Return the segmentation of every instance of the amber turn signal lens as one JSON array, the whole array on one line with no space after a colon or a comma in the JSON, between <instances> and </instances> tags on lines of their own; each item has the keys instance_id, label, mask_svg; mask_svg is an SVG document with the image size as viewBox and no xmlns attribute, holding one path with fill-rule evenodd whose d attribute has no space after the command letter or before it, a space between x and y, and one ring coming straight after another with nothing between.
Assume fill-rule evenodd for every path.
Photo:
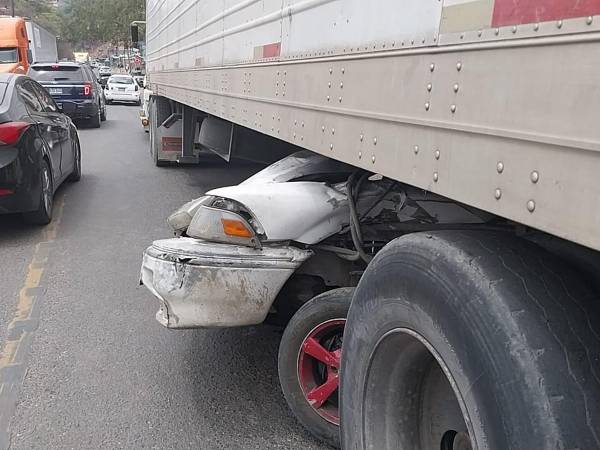
<instances>
[{"instance_id":1,"label":"amber turn signal lens","mask_svg":"<svg viewBox=\"0 0 600 450\"><path fill-rule=\"evenodd\" d=\"M232 236L249 238L253 236L253 233L247 227L244 223L238 220L226 219L221 219L223 227L224 233L227 235Z\"/></svg>"}]
</instances>

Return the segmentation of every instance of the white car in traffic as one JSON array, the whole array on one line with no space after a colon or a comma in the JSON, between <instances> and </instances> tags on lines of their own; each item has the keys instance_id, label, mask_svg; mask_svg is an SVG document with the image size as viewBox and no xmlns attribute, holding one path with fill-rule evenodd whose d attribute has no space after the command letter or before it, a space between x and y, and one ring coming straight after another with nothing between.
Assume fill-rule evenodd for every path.
<instances>
[{"instance_id":1,"label":"white car in traffic","mask_svg":"<svg viewBox=\"0 0 600 450\"><path fill-rule=\"evenodd\" d=\"M106 103L119 102L123 102L134 103L139 105L140 101L140 88L131 75L113 75L108 79L105 91Z\"/></svg>"},{"instance_id":2,"label":"white car in traffic","mask_svg":"<svg viewBox=\"0 0 600 450\"><path fill-rule=\"evenodd\" d=\"M106 76L106 75L110 76L112 73L112 69L108 66L100 66L98 70L99 75L102 76Z\"/></svg>"}]
</instances>

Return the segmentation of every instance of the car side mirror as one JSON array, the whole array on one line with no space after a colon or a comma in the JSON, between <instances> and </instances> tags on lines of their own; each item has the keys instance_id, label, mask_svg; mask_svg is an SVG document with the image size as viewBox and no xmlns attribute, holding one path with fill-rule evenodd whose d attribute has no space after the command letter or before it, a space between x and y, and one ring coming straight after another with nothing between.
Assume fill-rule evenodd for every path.
<instances>
[{"instance_id":1,"label":"car side mirror","mask_svg":"<svg viewBox=\"0 0 600 450\"><path fill-rule=\"evenodd\" d=\"M33 61L32 49L31 51L31 49L27 49L27 60L30 65Z\"/></svg>"},{"instance_id":2,"label":"car side mirror","mask_svg":"<svg viewBox=\"0 0 600 450\"><path fill-rule=\"evenodd\" d=\"M61 107L60 108L61 112L62 112L67 115L71 115L75 113L77 107L75 103L71 102L63 102Z\"/></svg>"}]
</instances>

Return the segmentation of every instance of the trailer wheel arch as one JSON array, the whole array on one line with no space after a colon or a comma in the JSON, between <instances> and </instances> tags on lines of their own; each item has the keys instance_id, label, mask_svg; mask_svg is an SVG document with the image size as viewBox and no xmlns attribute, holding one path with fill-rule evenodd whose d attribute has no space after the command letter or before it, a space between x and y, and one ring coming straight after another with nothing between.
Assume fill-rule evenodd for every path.
<instances>
[{"instance_id":1,"label":"trailer wheel arch","mask_svg":"<svg viewBox=\"0 0 600 450\"><path fill-rule=\"evenodd\" d=\"M427 405L426 365L440 368L459 408L466 429L443 435L442 430L430 440L441 449L453 439L464 440L465 432L472 437L472 449L517 448L595 448L599 446L600 412L599 299L565 263L533 244L497 232L447 232L417 233L396 239L380 252L362 277L354 297L345 331L342 363L341 404L342 443L344 448L396 448L408 444L408 448L427 448L432 443L415 430L426 428L426 423L398 426L400 417L417 417ZM424 364L418 365L419 351ZM409 385L408 379L420 381ZM419 439L426 444L413 444Z\"/></svg>"}]
</instances>

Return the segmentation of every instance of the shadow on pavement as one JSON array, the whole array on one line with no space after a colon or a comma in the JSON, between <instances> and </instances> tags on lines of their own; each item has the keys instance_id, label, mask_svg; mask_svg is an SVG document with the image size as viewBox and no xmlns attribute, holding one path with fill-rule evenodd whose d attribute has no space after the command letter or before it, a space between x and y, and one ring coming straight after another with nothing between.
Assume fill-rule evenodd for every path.
<instances>
[{"instance_id":1,"label":"shadow on pavement","mask_svg":"<svg viewBox=\"0 0 600 450\"><path fill-rule=\"evenodd\" d=\"M34 225L26 223L23 219L22 214L18 213L12 214L0 214L0 246L5 243L9 245L17 239L22 239L40 235L44 230L44 225ZM54 197L54 205L56 206L68 189L69 182L64 182L57 190Z\"/></svg>"},{"instance_id":2,"label":"shadow on pavement","mask_svg":"<svg viewBox=\"0 0 600 450\"><path fill-rule=\"evenodd\" d=\"M229 429L228 442L237 442L241 444L266 436L281 436L283 430L290 442L290 448L306 447L307 443L312 448L330 448L315 439L301 427L289 409L280 388L277 367L277 358L279 343L283 332L283 328L267 325L218 330L198 330L194 332L191 339L186 339L188 347L181 352L181 357L187 359L180 364L190 366L192 375L186 381L190 384L183 389L190 390L196 403L198 421L202 422L207 431L222 429L223 423L234 424ZM237 405L234 409L222 405ZM206 402L207 398L213 398L214 402Z\"/></svg>"}]
</instances>

